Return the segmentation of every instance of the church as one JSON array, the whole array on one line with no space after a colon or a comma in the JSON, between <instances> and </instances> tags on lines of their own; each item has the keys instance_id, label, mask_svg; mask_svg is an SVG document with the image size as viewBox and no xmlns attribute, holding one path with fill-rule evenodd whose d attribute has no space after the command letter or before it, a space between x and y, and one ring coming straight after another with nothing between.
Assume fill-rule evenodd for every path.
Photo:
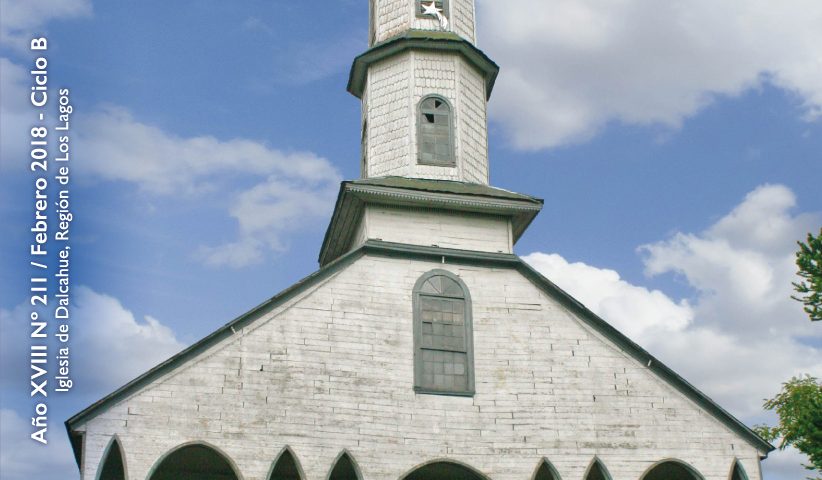
<instances>
[{"instance_id":1,"label":"church","mask_svg":"<svg viewBox=\"0 0 822 480\"><path fill-rule=\"evenodd\" d=\"M761 480L760 462L774 448L700 391L513 254L514 246L544 205L541 199L489 186L487 104L500 68L475 45L476 26L474 0L370 0L369 47L353 61L347 89L362 102L361 178L343 182L319 255L318 270L65 421L82 480Z\"/></svg>"}]
</instances>

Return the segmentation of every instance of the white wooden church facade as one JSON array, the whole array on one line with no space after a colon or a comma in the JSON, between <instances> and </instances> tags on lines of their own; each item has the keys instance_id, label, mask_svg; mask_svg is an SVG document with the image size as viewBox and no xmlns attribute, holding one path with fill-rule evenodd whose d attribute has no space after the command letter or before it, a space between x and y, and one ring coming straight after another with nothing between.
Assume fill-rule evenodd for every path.
<instances>
[{"instance_id":1,"label":"white wooden church facade","mask_svg":"<svg viewBox=\"0 0 822 480\"><path fill-rule=\"evenodd\" d=\"M321 269L66 421L83 480L241 479L246 480L606 480L736 480L761 478L759 462L774 448L646 352L513 255L513 246L543 205L539 199L488 186L486 106L499 68L474 45L474 0L442 0L434 3L442 18L423 13L431 2L415 0L371 0L370 48L354 60L348 89L363 101L362 179L344 182L319 256Z\"/></svg>"}]
</instances>

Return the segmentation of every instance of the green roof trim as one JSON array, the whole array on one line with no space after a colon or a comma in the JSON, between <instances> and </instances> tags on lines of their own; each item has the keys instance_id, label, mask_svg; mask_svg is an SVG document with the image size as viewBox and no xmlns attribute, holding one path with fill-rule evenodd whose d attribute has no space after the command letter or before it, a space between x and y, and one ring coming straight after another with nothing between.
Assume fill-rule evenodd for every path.
<instances>
[{"instance_id":1,"label":"green roof trim","mask_svg":"<svg viewBox=\"0 0 822 480\"><path fill-rule=\"evenodd\" d=\"M335 209L325 235L318 259L321 266L327 264L351 249L356 227L367 204L384 205L414 208L436 209L455 212L469 212L510 217L514 244L518 240L542 208L544 200L533 197L485 185L457 181L424 179L390 176L342 182Z\"/></svg>"},{"instance_id":2,"label":"green roof trim","mask_svg":"<svg viewBox=\"0 0 822 480\"><path fill-rule=\"evenodd\" d=\"M482 196L493 198L503 198L528 201L541 204L543 200L531 196L481 184L449 180L442 180L396 176L387 176L355 180L348 182L354 185L369 185L402 188L413 190Z\"/></svg>"},{"instance_id":3,"label":"green roof trim","mask_svg":"<svg viewBox=\"0 0 822 480\"><path fill-rule=\"evenodd\" d=\"M368 50L355 58L350 71L347 90L358 98L362 98L366 83L368 68L373 64L391 56L410 50L449 52L459 53L473 66L481 73L485 81L486 99L490 98L499 70L499 66L480 50L470 42L451 32L443 32L411 29L402 34L374 45Z\"/></svg>"},{"instance_id":4,"label":"green roof trim","mask_svg":"<svg viewBox=\"0 0 822 480\"><path fill-rule=\"evenodd\" d=\"M591 327L618 346L654 373L758 449L766 453L775 450L773 446L648 352L620 332L542 275L514 254L483 252L414 245L368 240L363 245L308 276L175 355L68 419L65 423L79 465L82 452L79 444L75 445L78 438L77 428L95 417L103 410L125 399L158 378L174 370L219 342L233 335L235 330L243 328L258 319L266 312L281 305L312 286L346 267L364 255L423 260L447 263L487 266L516 269L535 285L577 315Z\"/></svg>"}]
</instances>

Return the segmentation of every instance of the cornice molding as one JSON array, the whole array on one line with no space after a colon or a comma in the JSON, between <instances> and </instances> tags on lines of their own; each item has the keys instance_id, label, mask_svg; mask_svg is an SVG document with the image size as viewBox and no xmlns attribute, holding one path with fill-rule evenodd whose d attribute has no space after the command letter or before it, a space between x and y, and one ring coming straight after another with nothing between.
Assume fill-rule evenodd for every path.
<instances>
[{"instance_id":1,"label":"cornice molding","mask_svg":"<svg viewBox=\"0 0 822 480\"><path fill-rule=\"evenodd\" d=\"M411 208L422 208L455 212L467 212L503 216L511 219L513 242L518 240L542 208L543 200L479 185L470 186L483 193L471 193L459 191L447 191L449 187L470 185L457 182L407 179L403 179L409 186L382 185L371 183L343 182L336 205L319 254L319 265L323 266L344 254L351 248L355 229L361 217L366 205L384 205ZM442 191L437 191L430 188L431 183L442 185ZM418 182L419 188L412 187Z\"/></svg>"},{"instance_id":2,"label":"cornice molding","mask_svg":"<svg viewBox=\"0 0 822 480\"><path fill-rule=\"evenodd\" d=\"M486 99L490 98L500 67L495 63L483 52L471 43L458 35L450 32L441 32L422 30L408 30L403 34L376 44L365 52L355 58L350 71L347 88L348 92L361 99L365 88L368 69L371 65L384 59L410 50L425 51L452 52L460 55L481 73L485 81Z\"/></svg>"}]
</instances>

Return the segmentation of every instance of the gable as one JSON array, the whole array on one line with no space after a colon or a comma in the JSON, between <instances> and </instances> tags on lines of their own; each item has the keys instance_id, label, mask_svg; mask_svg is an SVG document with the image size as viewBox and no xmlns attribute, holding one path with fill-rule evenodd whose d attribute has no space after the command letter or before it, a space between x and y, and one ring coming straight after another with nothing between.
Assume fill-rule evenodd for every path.
<instances>
[{"instance_id":1,"label":"gable","mask_svg":"<svg viewBox=\"0 0 822 480\"><path fill-rule=\"evenodd\" d=\"M486 393L497 388L503 393L519 388L513 384L487 382L495 375L492 368L499 368L504 376L505 367L488 353L515 341L532 350L538 347L529 338L535 325L545 320L547 311L555 321L554 332L562 338L561 327L570 329L567 334L570 341L586 340L584 344L570 345L557 369L572 371L575 362L588 369L592 361L583 359L596 351L607 362L625 363L624 380L635 374L645 380L654 379L693 404L760 452L773 450L770 445L651 355L587 309L515 256L508 254L472 252L431 247L416 247L369 240L361 247L301 281L126 385L65 422L71 435L83 425L117 404L186 368L216 347L223 348L238 331L260 329L267 324L270 331L279 322L269 322L277 309L286 308L292 300L305 298L300 307L304 313L282 323L297 328L300 322L312 321L323 327L334 309L343 325L348 314L352 325L365 319L371 322L384 322L386 318L410 318L411 287L395 288L384 295L391 301L380 300L381 294L376 291L366 291L364 286L388 284L385 279L368 277L368 273L348 269L364 256L383 260L386 278L401 276L411 260L423 263L417 268L430 268L431 262L464 269L466 275L477 275L476 283L468 288L484 288L482 297L491 303L477 304L477 331L510 321L507 332L515 337L502 339L500 344L490 344L492 335L477 335L478 368L485 368ZM297 360L323 356L333 362L335 348L353 349L362 348L342 337L313 339L320 353L300 352L300 346L291 349ZM406 349L411 337L410 329L399 323L389 331L393 343L380 353L386 355L394 348ZM327 298L311 295L316 288L328 288L368 298L374 303L367 308L356 300L336 293ZM394 378L391 388L403 389L411 379L409 361L397 360L393 365L406 373ZM271 348L276 341L286 341L289 337L278 338L278 332L269 332L267 337L250 337L247 344ZM487 274L506 275L512 286L505 286L503 292L494 293L497 284ZM353 276L350 285L323 284L337 273ZM353 360L351 371L373 357L373 351ZM551 370L551 362L560 357L543 355L542 372ZM615 374L608 364L593 364L595 368L603 367L604 379ZM414 275L402 279L403 283L413 285ZM547 379L530 381L547 388ZM586 401L597 393L582 391ZM569 389L574 388L574 379L566 379ZM377 362L377 370L386 366ZM517 402L528 403L524 397ZM263 373L265 365L259 367Z\"/></svg>"}]
</instances>

